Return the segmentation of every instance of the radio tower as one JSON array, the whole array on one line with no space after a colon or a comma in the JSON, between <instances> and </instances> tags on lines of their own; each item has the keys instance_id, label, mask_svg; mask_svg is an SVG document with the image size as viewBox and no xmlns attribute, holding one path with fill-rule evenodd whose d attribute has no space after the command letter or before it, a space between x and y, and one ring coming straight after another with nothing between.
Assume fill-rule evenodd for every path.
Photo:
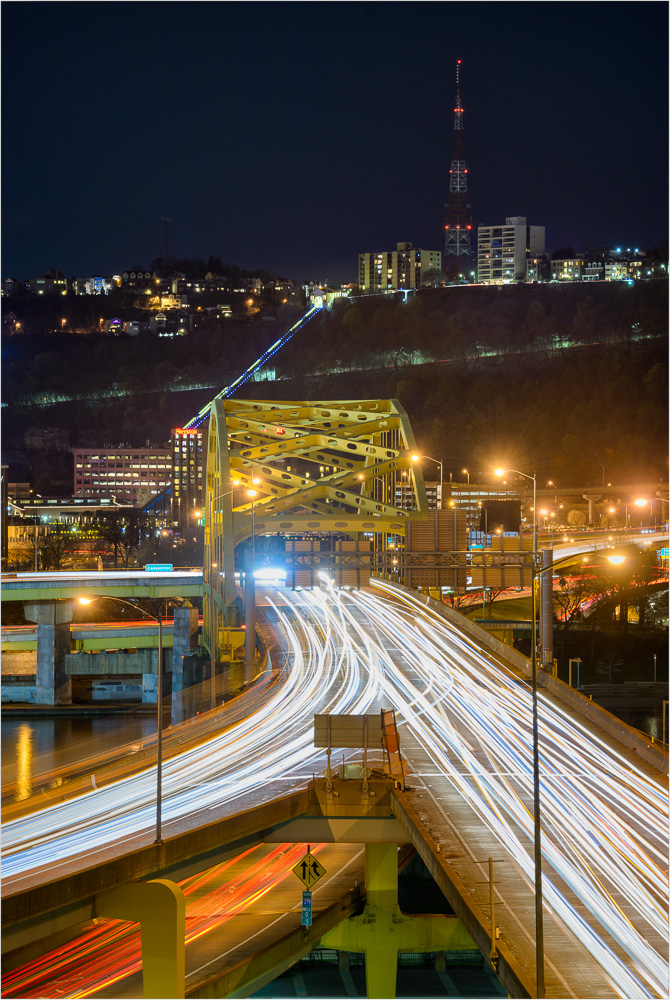
<instances>
[{"instance_id":1,"label":"radio tower","mask_svg":"<svg viewBox=\"0 0 670 1000\"><path fill-rule=\"evenodd\" d=\"M457 60L456 78L456 98L453 146L450 172L449 195L446 208L445 231L445 255L444 270L447 275L457 282L466 269L469 270L472 260L471 235L472 225L471 208L467 200L467 170L464 150L463 127L463 111L460 86L460 75L461 59Z\"/></svg>"}]
</instances>

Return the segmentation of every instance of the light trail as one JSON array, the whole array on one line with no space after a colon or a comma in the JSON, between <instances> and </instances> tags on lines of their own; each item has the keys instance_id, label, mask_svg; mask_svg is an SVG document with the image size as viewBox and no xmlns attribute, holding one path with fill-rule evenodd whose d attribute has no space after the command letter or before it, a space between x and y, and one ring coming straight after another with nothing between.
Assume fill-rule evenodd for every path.
<instances>
[{"instance_id":1,"label":"light trail","mask_svg":"<svg viewBox=\"0 0 670 1000\"><path fill-rule=\"evenodd\" d=\"M221 734L169 760L164 767L164 824L190 813L220 807L223 802L242 808L248 795L274 780L323 768L324 753L313 748L313 714L320 712L361 714L382 704L394 706L400 725L410 731L451 787L459 792L513 858L530 887L534 880L533 843L531 694L528 685L488 657L474 642L420 601L377 580L381 595L335 589L283 593L269 609L289 653L286 679L261 710ZM621 998L662 997L667 995L667 797L663 788L540 692L540 751L545 905L594 958L604 976ZM133 777L4 825L4 880L42 866L53 869L84 851L91 857L109 843L152 830L156 771L152 768Z\"/></svg>"},{"instance_id":2,"label":"light trail","mask_svg":"<svg viewBox=\"0 0 670 1000\"><path fill-rule=\"evenodd\" d=\"M650 946L644 932L649 930L662 946L667 940L667 797L660 787L619 757L547 700L541 697L540 725L544 856L561 879L632 961L630 967L599 937L568 900L550 875L543 880L546 902L607 971L607 977L622 997L665 996L668 974L667 961ZM532 792L531 694L525 685L487 659L471 641L425 609L422 603L404 595L405 613L389 614L388 604L364 593L349 598L369 615L373 607L375 624L399 645L415 651L415 668L424 688L411 684L389 657L385 657L386 692L420 743L521 865L530 882L533 877L531 796ZM626 908L635 912L635 925L625 913ZM351 626L357 627L356 617L349 615ZM421 632L430 636L430 644L422 640ZM442 693L449 691L448 710Z\"/></svg>"},{"instance_id":3,"label":"light trail","mask_svg":"<svg viewBox=\"0 0 670 1000\"><path fill-rule=\"evenodd\" d=\"M2 997L50 998L56 996L67 996L75 1000L93 995L142 970L141 945L139 923L114 919L105 919L78 937L17 969L2 974ZM307 844L284 843L262 852L262 843L250 848L233 858L178 883L184 892L186 907L186 947L204 935L216 930L260 900L288 876L306 852ZM320 852L326 844L311 845L312 855Z\"/></svg>"}]
</instances>

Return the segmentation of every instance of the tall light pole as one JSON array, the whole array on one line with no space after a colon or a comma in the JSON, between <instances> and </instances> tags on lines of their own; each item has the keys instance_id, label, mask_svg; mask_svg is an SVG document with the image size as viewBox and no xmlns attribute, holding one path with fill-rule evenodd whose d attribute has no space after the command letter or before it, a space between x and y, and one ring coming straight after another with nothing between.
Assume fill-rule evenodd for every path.
<instances>
[{"instance_id":1,"label":"tall light pole","mask_svg":"<svg viewBox=\"0 0 670 1000\"><path fill-rule=\"evenodd\" d=\"M158 658L157 681L157 762L156 807L156 833L155 844L162 845L161 815L162 793L162 679L163 654L162 621L161 616L155 616L134 604L121 598L108 596L104 598L126 605L139 612L158 624ZM78 602L83 605L89 605L99 598L79 597Z\"/></svg>"},{"instance_id":2,"label":"tall light pole","mask_svg":"<svg viewBox=\"0 0 670 1000\"><path fill-rule=\"evenodd\" d=\"M427 459L439 465L440 471L440 509L444 508L443 507L443 464L442 460L438 460L424 454L420 455L412 455L412 461L418 461L422 459Z\"/></svg>"},{"instance_id":3,"label":"tall light pole","mask_svg":"<svg viewBox=\"0 0 670 1000\"><path fill-rule=\"evenodd\" d=\"M500 477L506 474L506 472L511 472L533 481L533 549L535 557L537 557L537 544L538 540L537 535L537 510L536 495L537 479L535 473L531 476L518 470L510 469L506 470L498 467L495 471L495 475Z\"/></svg>"},{"instance_id":4,"label":"tall light pole","mask_svg":"<svg viewBox=\"0 0 670 1000\"><path fill-rule=\"evenodd\" d=\"M536 984L538 1000L545 996L542 883L541 822L538 705L537 692L537 654L535 626L535 602L536 580L541 580L544 573L554 570L575 560L574 555L537 569L534 552L531 571L533 627L531 631L532 699L533 759L533 787L535 895L536 974ZM626 555L613 553L605 557L614 565L619 565L625 561Z\"/></svg>"},{"instance_id":5,"label":"tall light pole","mask_svg":"<svg viewBox=\"0 0 670 1000\"><path fill-rule=\"evenodd\" d=\"M626 531L628 531L630 527L629 518L629 506L634 506L641 507L646 506L647 500L643 498L639 498L625 504Z\"/></svg>"},{"instance_id":6,"label":"tall light pole","mask_svg":"<svg viewBox=\"0 0 670 1000\"><path fill-rule=\"evenodd\" d=\"M536 987L538 1000L542 1000L545 994L544 977L543 906L542 895L541 814L539 768L539 739L537 681L536 595L536 574L541 576L542 570L538 574L536 480L536 473L531 476L516 470L506 470L533 481L533 551L531 565L531 606L532 618L531 641L532 691L533 800L534 858L536 959ZM495 475L501 477L507 471L502 468L496 468Z\"/></svg>"},{"instance_id":7,"label":"tall light pole","mask_svg":"<svg viewBox=\"0 0 670 1000\"><path fill-rule=\"evenodd\" d=\"M467 477L467 481L468 487L470 484L470 480L469 478L470 474L468 469L463 469L462 471Z\"/></svg>"}]
</instances>

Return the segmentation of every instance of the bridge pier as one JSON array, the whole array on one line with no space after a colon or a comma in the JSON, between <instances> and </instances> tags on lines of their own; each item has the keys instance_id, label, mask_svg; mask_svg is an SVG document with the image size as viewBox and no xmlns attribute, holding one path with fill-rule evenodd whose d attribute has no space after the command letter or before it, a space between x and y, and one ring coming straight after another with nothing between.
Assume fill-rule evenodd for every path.
<instances>
[{"instance_id":1,"label":"bridge pier","mask_svg":"<svg viewBox=\"0 0 670 1000\"><path fill-rule=\"evenodd\" d=\"M172 661L172 682L171 721L173 725L183 722L185 717L184 694L184 657L193 647L193 637L198 633L198 610L192 607L175 608L174 615Z\"/></svg>"},{"instance_id":2,"label":"bridge pier","mask_svg":"<svg viewBox=\"0 0 670 1000\"><path fill-rule=\"evenodd\" d=\"M70 631L74 602L70 600L38 600L24 602L24 613L27 620L37 622L36 694L36 704L55 705L66 705L72 703L71 679L66 672L65 659L71 648Z\"/></svg>"},{"instance_id":3,"label":"bridge pier","mask_svg":"<svg viewBox=\"0 0 670 1000\"><path fill-rule=\"evenodd\" d=\"M582 498L588 501L588 524L591 525L595 524L595 503L602 498L602 494L584 494Z\"/></svg>"},{"instance_id":4,"label":"bridge pier","mask_svg":"<svg viewBox=\"0 0 670 1000\"><path fill-rule=\"evenodd\" d=\"M96 897L96 916L140 922L143 987L143 997L148 998L183 998L185 994L185 901L183 892L180 887L170 880L159 879L146 882L135 882L120 886Z\"/></svg>"},{"instance_id":5,"label":"bridge pier","mask_svg":"<svg viewBox=\"0 0 670 1000\"><path fill-rule=\"evenodd\" d=\"M437 916L406 916L400 910L398 904L398 849L396 843L367 843L365 848L366 884L366 905L362 915L348 918L323 936L320 944L340 951L363 953L365 958L367 997L372 998L394 998L396 994L397 958L399 952L429 952L468 949L476 950L476 945L457 917Z\"/></svg>"}]
</instances>

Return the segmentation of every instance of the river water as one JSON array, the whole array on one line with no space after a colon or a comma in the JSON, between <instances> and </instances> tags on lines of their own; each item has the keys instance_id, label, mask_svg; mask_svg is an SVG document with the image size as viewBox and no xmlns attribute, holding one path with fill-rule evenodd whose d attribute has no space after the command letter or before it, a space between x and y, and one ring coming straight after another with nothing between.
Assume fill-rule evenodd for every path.
<instances>
[{"instance_id":1,"label":"river water","mask_svg":"<svg viewBox=\"0 0 670 1000\"><path fill-rule=\"evenodd\" d=\"M59 770L76 762L140 740L156 733L156 719L150 716L131 716L115 715L96 717L62 716L47 718L2 719L0 740L2 785L18 782L16 798L27 798L31 793L34 778L39 775L48 774L56 778Z\"/></svg>"}]
</instances>

